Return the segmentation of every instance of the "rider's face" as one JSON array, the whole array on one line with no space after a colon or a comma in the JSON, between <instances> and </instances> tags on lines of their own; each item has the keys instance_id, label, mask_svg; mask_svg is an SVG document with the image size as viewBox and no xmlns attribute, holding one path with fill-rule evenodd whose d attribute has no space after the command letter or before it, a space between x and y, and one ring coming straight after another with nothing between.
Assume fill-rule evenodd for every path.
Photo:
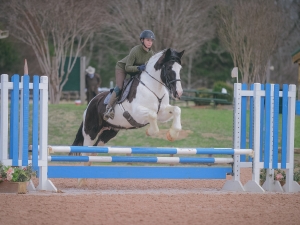
<instances>
[{"instance_id":1,"label":"rider's face","mask_svg":"<svg viewBox=\"0 0 300 225\"><path fill-rule=\"evenodd\" d=\"M151 48L152 44L153 44L153 40L148 38L145 38L144 40L144 44L148 49Z\"/></svg>"}]
</instances>

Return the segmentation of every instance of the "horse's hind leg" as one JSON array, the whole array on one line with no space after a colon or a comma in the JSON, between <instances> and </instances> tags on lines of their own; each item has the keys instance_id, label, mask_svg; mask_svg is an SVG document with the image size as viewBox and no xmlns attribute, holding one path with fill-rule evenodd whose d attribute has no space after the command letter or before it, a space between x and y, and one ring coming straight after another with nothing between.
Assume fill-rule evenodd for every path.
<instances>
[{"instance_id":1,"label":"horse's hind leg","mask_svg":"<svg viewBox=\"0 0 300 225\"><path fill-rule=\"evenodd\" d=\"M88 184L88 180L85 178L79 178L78 181L78 186L80 187L89 185ZM97 156L97 153L82 153L83 156ZM92 162L85 162L84 161L83 166L91 166L92 164ZM103 142L99 142L97 146L104 146L104 143Z\"/></svg>"},{"instance_id":2,"label":"horse's hind leg","mask_svg":"<svg viewBox=\"0 0 300 225\"><path fill-rule=\"evenodd\" d=\"M173 117L172 125L168 132L167 133L167 139L170 141L174 141L178 136L182 128L181 123L181 110L178 106L174 106L168 105L165 110L161 112L160 117L160 118L163 122L164 120L166 121L172 118Z\"/></svg>"},{"instance_id":3,"label":"horse's hind leg","mask_svg":"<svg viewBox=\"0 0 300 225\"><path fill-rule=\"evenodd\" d=\"M110 129L109 127L103 127L97 136L97 140L96 141L92 141L89 137L84 139L84 146L103 146L111 139L116 136L119 131L119 130ZM79 177L78 182L79 187L84 186L88 185L86 184L88 183L86 178L80 178ZM95 156L98 154L96 153L83 153L83 155L91 156ZM86 162L82 164L85 166L91 166L92 164L92 162Z\"/></svg>"},{"instance_id":4,"label":"horse's hind leg","mask_svg":"<svg viewBox=\"0 0 300 225\"><path fill-rule=\"evenodd\" d=\"M89 135L85 135L83 143L83 146L93 146L95 142L95 141L90 139ZM78 181L78 185L79 187L86 186L87 186L88 183L86 178L79 178ZM82 153L82 156L95 156L98 154L96 153ZM91 166L92 164L92 162L85 162L81 164L83 164L83 166ZM104 143L103 144L104 146Z\"/></svg>"}]
</instances>

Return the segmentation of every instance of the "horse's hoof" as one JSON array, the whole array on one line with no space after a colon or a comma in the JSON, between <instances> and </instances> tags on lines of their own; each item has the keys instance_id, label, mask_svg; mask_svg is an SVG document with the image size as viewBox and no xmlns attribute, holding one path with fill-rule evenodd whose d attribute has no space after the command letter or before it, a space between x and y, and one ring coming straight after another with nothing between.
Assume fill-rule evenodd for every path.
<instances>
[{"instance_id":1,"label":"horse's hoof","mask_svg":"<svg viewBox=\"0 0 300 225\"><path fill-rule=\"evenodd\" d=\"M166 136L167 140L172 141L174 141L174 137L173 139L170 133L170 131L167 131L167 132Z\"/></svg>"}]
</instances>

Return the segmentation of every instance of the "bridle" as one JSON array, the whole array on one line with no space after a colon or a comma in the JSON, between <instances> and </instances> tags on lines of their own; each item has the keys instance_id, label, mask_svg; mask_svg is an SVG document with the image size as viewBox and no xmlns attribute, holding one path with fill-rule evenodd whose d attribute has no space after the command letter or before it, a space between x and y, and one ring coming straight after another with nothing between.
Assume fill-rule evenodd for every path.
<instances>
[{"instance_id":1,"label":"bridle","mask_svg":"<svg viewBox=\"0 0 300 225\"><path fill-rule=\"evenodd\" d=\"M161 77L163 76L165 79L165 83L160 81L154 77L147 71L145 70L146 73L152 78L158 82L162 85L166 87L170 92L172 91L171 86L172 83L179 81L181 81L181 79L174 79L170 81L167 75L166 74L166 68L165 64L169 62L176 62L180 64L181 66L181 61L179 57L175 56L171 56L171 59L165 62L162 67L161 72ZM151 92L155 95L159 103L158 109L157 112L158 115L158 111L159 112L162 100L164 98L165 94L160 98L158 97L156 93L152 91L149 87L137 77L135 78Z\"/></svg>"},{"instance_id":2,"label":"bridle","mask_svg":"<svg viewBox=\"0 0 300 225\"><path fill-rule=\"evenodd\" d=\"M163 76L165 79L165 85L163 86L167 87L167 88L170 92L172 91L171 88L171 84L178 81L181 81L181 79L176 79L170 80L168 76L165 74L167 74L166 72L166 68L165 64L169 62L174 62L174 63L176 62L181 65L181 61L179 57L173 56L172 56L170 60L163 64L162 68L161 77Z\"/></svg>"},{"instance_id":3,"label":"bridle","mask_svg":"<svg viewBox=\"0 0 300 225\"><path fill-rule=\"evenodd\" d=\"M181 81L181 79L174 79L170 81L168 77L167 75L166 77L166 68L165 64L167 64L169 62L176 62L181 65L181 61L179 57L173 56L172 56L170 60L166 61L163 65L161 71L161 78L162 76L164 77L166 82L164 83L160 81L154 77L147 71L145 70L146 73L152 78L158 82L162 85L166 87L170 92L171 90L171 84L178 81ZM149 90L151 91L150 88Z\"/></svg>"}]
</instances>

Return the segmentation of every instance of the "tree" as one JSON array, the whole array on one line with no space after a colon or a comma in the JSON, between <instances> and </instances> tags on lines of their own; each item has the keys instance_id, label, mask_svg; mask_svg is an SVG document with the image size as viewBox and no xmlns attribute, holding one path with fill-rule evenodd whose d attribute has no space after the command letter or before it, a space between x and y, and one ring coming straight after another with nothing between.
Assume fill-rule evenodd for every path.
<instances>
[{"instance_id":1,"label":"tree","mask_svg":"<svg viewBox=\"0 0 300 225\"><path fill-rule=\"evenodd\" d=\"M249 83L258 82L265 83L266 75L266 70L268 63L268 61L276 49L281 39L281 33L283 29L284 17L281 8L272 0L251 0L247 1L239 0L228 0L227 4L219 5L216 11L216 21L218 34L222 43L230 53L234 62L234 65L238 67L241 72L242 78L242 82Z\"/></svg>"},{"instance_id":2,"label":"tree","mask_svg":"<svg viewBox=\"0 0 300 225\"><path fill-rule=\"evenodd\" d=\"M13 44L10 39L1 39L0 42L0 74L8 74L14 71L14 69L16 66L20 61L18 51Z\"/></svg>"},{"instance_id":3,"label":"tree","mask_svg":"<svg viewBox=\"0 0 300 225\"><path fill-rule=\"evenodd\" d=\"M40 66L44 74L49 77L49 84L50 102L55 104L59 103L62 90L68 79L70 73L75 63L75 60L79 55L89 39L96 30L100 29L101 25L105 22L107 14L105 8L105 1L93 0L88 2L77 0L49 0L45 1L33 0L12 0L10 1L2 1L0 14L6 23L12 35L23 42L31 46L37 57ZM66 72L64 72L65 64L67 56L72 56L68 63Z\"/></svg>"},{"instance_id":4,"label":"tree","mask_svg":"<svg viewBox=\"0 0 300 225\"><path fill-rule=\"evenodd\" d=\"M128 43L123 41L113 38L119 34L112 34L110 29L104 29L100 32L96 33L89 41L87 45L83 51L83 53L86 57L86 65L90 65L96 68L96 71L101 74L102 83L102 87L110 87L110 81L114 82L115 78L115 70L116 62L126 56L130 50L130 47L126 45Z\"/></svg>"},{"instance_id":5,"label":"tree","mask_svg":"<svg viewBox=\"0 0 300 225\"><path fill-rule=\"evenodd\" d=\"M291 59L291 55L300 48L300 1L298 0L284 1L286 0L278 0L278 5L280 5L284 11L285 17L288 19L284 26L283 35L284 36L283 41L276 51L272 56L270 63L274 70L270 71L270 82L282 84L285 83L293 83L295 84L300 83L300 80L298 83L298 65L293 63ZM298 92L300 93L300 89Z\"/></svg>"},{"instance_id":6,"label":"tree","mask_svg":"<svg viewBox=\"0 0 300 225\"><path fill-rule=\"evenodd\" d=\"M230 55L220 44L218 38L214 38L203 45L196 54L194 58L195 59L194 66L192 71L193 75L192 86L191 88L195 88L200 86L208 88L212 88L215 82L231 82L232 80L230 73L233 67L233 63L232 59Z\"/></svg>"},{"instance_id":7,"label":"tree","mask_svg":"<svg viewBox=\"0 0 300 225\"><path fill-rule=\"evenodd\" d=\"M158 51L171 47L176 49L179 51L185 50L185 54L184 61L189 60L187 64L190 67L188 71L191 71L193 56L200 46L213 37L214 33L214 29L209 19L209 15L210 11L214 5L214 1L206 0L163 0L159 1L149 0L112 0L110 6L111 13L114 19L110 25L119 33L118 37L132 47L137 44L138 39L141 32L146 29L150 29L155 33L156 37L154 45L155 50ZM188 87L192 84L187 79ZM189 72L189 76L191 77L191 72Z\"/></svg>"}]
</instances>

